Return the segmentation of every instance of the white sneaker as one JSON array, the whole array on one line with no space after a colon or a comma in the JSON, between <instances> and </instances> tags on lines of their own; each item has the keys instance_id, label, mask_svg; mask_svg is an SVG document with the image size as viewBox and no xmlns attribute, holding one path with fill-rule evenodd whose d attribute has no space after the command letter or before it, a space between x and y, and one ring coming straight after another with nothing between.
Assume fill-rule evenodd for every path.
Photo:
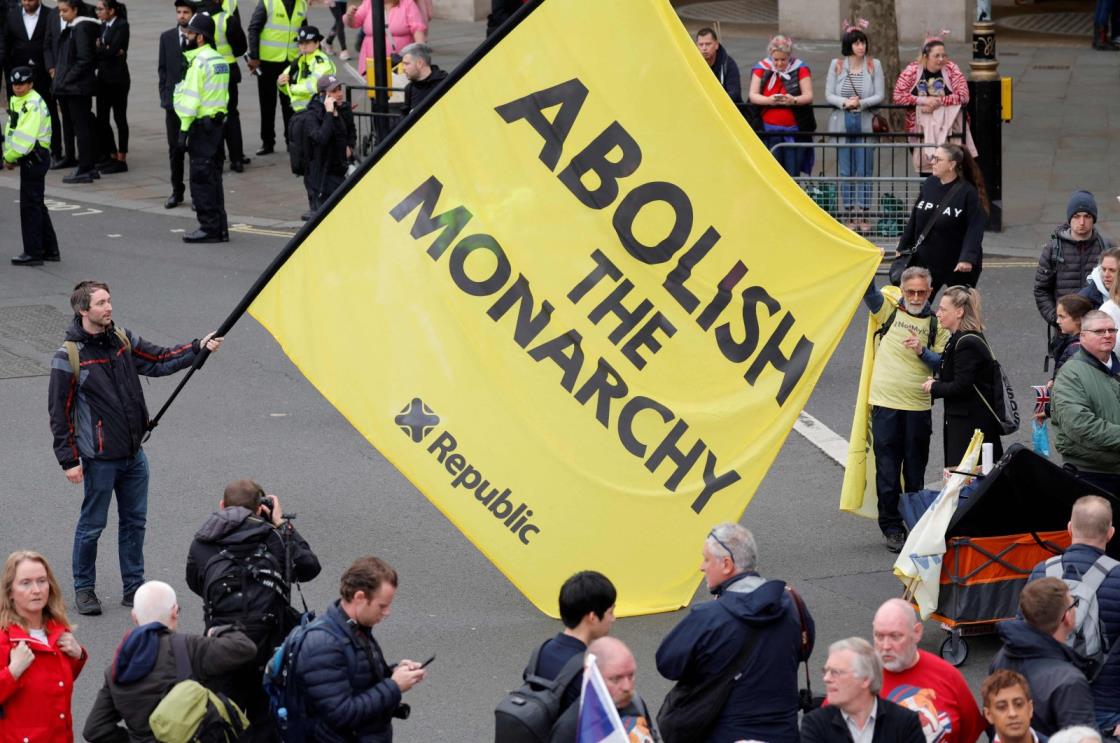
<instances>
[{"instance_id":1,"label":"white sneaker","mask_svg":"<svg viewBox=\"0 0 1120 743\"><path fill-rule=\"evenodd\" d=\"M324 43L322 46L323 51L329 56L335 56L336 52L332 43Z\"/></svg>"},{"instance_id":2,"label":"white sneaker","mask_svg":"<svg viewBox=\"0 0 1120 743\"><path fill-rule=\"evenodd\" d=\"M342 50L339 55L340 59L345 60L351 60L351 55L348 50Z\"/></svg>"}]
</instances>

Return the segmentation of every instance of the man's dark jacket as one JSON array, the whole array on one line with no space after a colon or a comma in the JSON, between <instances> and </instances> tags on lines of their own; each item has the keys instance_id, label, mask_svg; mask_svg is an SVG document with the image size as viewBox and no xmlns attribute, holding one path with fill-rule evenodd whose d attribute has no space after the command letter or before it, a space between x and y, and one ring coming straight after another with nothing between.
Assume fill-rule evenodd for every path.
<instances>
[{"instance_id":1,"label":"man's dark jacket","mask_svg":"<svg viewBox=\"0 0 1120 743\"><path fill-rule=\"evenodd\" d=\"M147 718L178 679L174 655L171 646L171 632L162 624L152 623L132 629L118 648L112 663L106 671L104 683L87 718L82 734L86 741L94 743L155 743ZM213 637L185 635L193 676L203 686L212 687L225 676L252 660L256 652L256 645L243 633L224 628ZM117 725L122 719L127 729Z\"/></svg>"},{"instance_id":2,"label":"man's dark jacket","mask_svg":"<svg viewBox=\"0 0 1120 743\"><path fill-rule=\"evenodd\" d=\"M1115 647L1120 641L1120 568L1116 568L1107 576L1097 592L1099 617L1111 647ZM1120 651L1113 652L1091 685L1094 698L1094 707L1097 712L1120 713ZM1103 553L1099 548L1084 544L1073 544L1063 553L1062 560L1064 572L1062 577L1066 579L1080 579ZM1029 577L1031 581L1045 577L1045 562L1036 566Z\"/></svg>"},{"instance_id":3,"label":"man's dark jacket","mask_svg":"<svg viewBox=\"0 0 1120 743\"><path fill-rule=\"evenodd\" d=\"M198 339L174 348L157 346L126 330L132 350L127 353L113 329L92 336L83 329L80 318L75 317L67 331L66 340L78 343L80 368L79 381L76 386L65 346L60 348L52 358L48 403L56 457L63 469L69 469L79 464L79 458L110 460L134 456L140 449L149 418L139 376L162 376L171 374L192 364L199 350Z\"/></svg>"},{"instance_id":4,"label":"man's dark jacket","mask_svg":"<svg viewBox=\"0 0 1120 743\"><path fill-rule=\"evenodd\" d=\"M98 21L79 15L58 34L54 49L55 74L53 81L53 91L56 96L93 96L96 91L96 41L99 29Z\"/></svg>"},{"instance_id":5,"label":"man's dark jacket","mask_svg":"<svg viewBox=\"0 0 1120 743\"><path fill-rule=\"evenodd\" d=\"M801 625L797 610L782 581L763 579L755 573L743 573L729 579L715 589L717 599L693 606L689 614L664 638L656 654L657 669L667 679L687 683L697 683L722 673L741 651L748 638L756 637L753 649L732 685L730 695L708 738L710 743L723 743L753 738L771 743L798 743L798 686L797 667L802 660ZM815 637L814 622L807 614L804 618L807 629L810 654Z\"/></svg>"},{"instance_id":6,"label":"man's dark jacket","mask_svg":"<svg viewBox=\"0 0 1120 743\"><path fill-rule=\"evenodd\" d=\"M181 46L179 26L160 33L157 69L158 85L160 100L160 107L166 110L173 110L173 95L175 87L183 78L187 68Z\"/></svg>"},{"instance_id":7,"label":"man's dark jacket","mask_svg":"<svg viewBox=\"0 0 1120 743\"><path fill-rule=\"evenodd\" d=\"M211 515L195 535L189 549L186 567L186 583L192 591L205 599L204 592L206 578L205 567L210 560L225 548L239 554L253 551L259 545L264 545L283 569L286 560L284 540L280 529L290 529L291 580L301 582L313 580L321 570L320 563L306 541L289 523L278 527L242 507L226 507ZM240 616L224 616L220 614L209 619L206 626L224 625L243 620ZM269 635L269 631L256 631L250 626L247 633L259 643Z\"/></svg>"},{"instance_id":8,"label":"man's dark jacket","mask_svg":"<svg viewBox=\"0 0 1120 743\"><path fill-rule=\"evenodd\" d=\"M730 56L722 45L717 50L715 61L710 67L724 89L735 103L743 103L740 69L736 63Z\"/></svg>"},{"instance_id":9,"label":"man's dark jacket","mask_svg":"<svg viewBox=\"0 0 1120 743\"><path fill-rule=\"evenodd\" d=\"M323 616L334 625L334 630L349 638L350 650L357 657L356 670L351 676L348 666L348 652L334 634L325 630L311 631L306 634L294 668L296 681L304 691L308 704L317 722L314 735L315 743L392 743L392 716L401 701L401 690L390 677L392 672L370 630L350 621L336 600Z\"/></svg>"},{"instance_id":10,"label":"man's dark jacket","mask_svg":"<svg viewBox=\"0 0 1120 743\"><path fill-rule=\"evenodd\" d=\"M880 697L877 701L877 708L872 743L925 743L926 739L917 713ZM828 706L817 709L803 718L801 725L801 743L851 743L853 739L839 707Z\"/></svg>"},{"instance_id":11,"label":"man's dark jacket","mask_svg":"<svg viewBox=\"0 0 1120 743\"><path fill-rule=\"evenodd\" d=\"M448 77L448 73L436 65L432 65L430 75L425 79L411 81L406 85L404 107L406 114L419 106L438 85Z\"/></svg>"},{"instance_id":12,"label":"man's dark jacket","mask_svg":"<svg viewBox=\"0 0 1120 743\"><path fill-rule=\"evenodd\" d=\"M42 96L51 96L51 80L45 58L48 29L58 25L57 10L40 5L38 20L30 39L27 35L23 20L23 13L21 8L10 9L6 14L6 22L3 36L4 58L4 68L7 74L17 66L30 66L34 72L33 87ZM10 78L6 73L5 78Z\"/></svg>"},{"instance_id":13,"label":"man's dark jacket","mask_svg":"<svg viewBox=\"0 0 1120 743\"><path fill-rule=\"evenodd\" d=\"M1047 322L1056 325L1056 300L1065 294L1077 294L1085 288L1087 278L1098 263L1102 252L1114 246L1094 227L1092 235L1086 240L1079 241L1072 238L1069 226L1065 225L1057 230L1051 240L1043 247L1036 271L1034 286L1034 295L1037 308ZM1056 259L1054 255L1054 239L1059 243L1060 258Z\"/></svg>"},{"instance_id":14,"label":"man's dark jacket","mask_svg":"<svg viewBox=\"0 0 1120 743\"><path fill-rule=\"evenodd\" d=\"M351 108L346 101L339 102L336 109L339 115L335 116L327 112L324 105L323 95L316 95L310 100L307 110L312 122L309 128L309 143L307 181L315 190L317 197L324 198L330 193L324 193L325 187L330 182L337 183L345 177L348 165L347 148L353 149L356 144L356 131Z\"/></svg>"},{"instance_id":15,"label":"man's dark jacket","mask_svg":"<svg viewBox=\"0 0 1120 743\"><path fill-rule=\"evenodd\" d=\"M992 662L990 672L1006 669L1018 672L1026 678L1030 687L1034 704L1034 714L1031 725L1037 732L1049 736L1066 727L1077 725L1085 725L1096 729L1093 698L1085 672L1087 661L1070 648L1021 620L1012 620L997 624L997 630L1004 644Z\"/></svg>"}]
</instances>

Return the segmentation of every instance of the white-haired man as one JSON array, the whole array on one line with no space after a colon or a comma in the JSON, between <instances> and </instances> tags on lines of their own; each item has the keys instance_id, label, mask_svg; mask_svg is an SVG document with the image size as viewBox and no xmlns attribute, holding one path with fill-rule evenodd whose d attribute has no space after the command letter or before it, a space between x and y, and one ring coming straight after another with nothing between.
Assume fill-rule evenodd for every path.
<instances>
[{"instance_id":1,"label":"white-haired man","mask_svg":"<svg viewBox=\"0 0 1120 743\"><path fill-rule=\"evenodd\" d=\"M705 739L714 741L763 740L773 743L798 743L798 664L809 657L815 637L814 622L806 609L803 616L783 581L763 579L757 571L757 548L752 533L738 524L727 523L714 527L704 542L701 567L709 590L717 599L699 604L664 638L656 654L657 669L664 677L682 684L698 684L726 674L731 680L731 691ZM807 648L802 645L802 629L807 633ZM743 662L731 667L740 656Z\"/></svg>"},{"instance_id":2,"label":"white-haired man","mask_svg":"<svg viewBox=\"0 0 1120 743\"><path fill-rule=\"evenodd\" d=\"M876 698L882 686L882 666L872 646L863 638L854 637L835 642L831 645L823 676L829 706L814 711L803 718L801 728L801 743L830 743L847 741L851 743L927 743L917 714L887 700Z\"/></svg>"},{"instance_id":3,"label":"white-haired man","mask_svg":"<svg viewBox=\"0 0 1120 743\"><path fill-rule=\"evenodd\" d=\"M246 635L229 627L213 627L207 637L182 634L182 641L173 639L177 633L179 608L174 590L167 583L149 580L137 589L131 614L135 627L125 636L105 674L105 680L84 727L83 738L91 743L131 740L153 740L148 718L164 696L178 681L172 643L186 648L195 680L207 687L245 664L252 663L257 651L255 643Z\"/></svg>"},{"instance_id":4,"label":"white-haired man","mask_svg":"<svg viewBox=\"0 0 1120 743\"><path fill-rule=\"evenodd\" d=\"M879 696L919 713L926 739L931 743L974 743L985 729L985 723L969 686L959 671L941 658L918 648L924 627L909 602L897 598L886 601L876 612L873 622L874 645L883 667L883 686Z\"/></svg>"},{"instance_id":5,"label":"white-haired man","mask_svg":"<svg viewBox=\"0 0 1120 743\"><path fill-rule=\"evenodd\" d=\"M661 739L656 727L654 716L649 710L645 702L635 691L636 662L630 649L619 639L607 635L592 642L588 647L588 654L594 655L601 675L618 713L630 743L660 743ZM579 704L572 704L561 716L553 727L549 743L576 743L578 736Z\"/></svg>"}]
</instances>

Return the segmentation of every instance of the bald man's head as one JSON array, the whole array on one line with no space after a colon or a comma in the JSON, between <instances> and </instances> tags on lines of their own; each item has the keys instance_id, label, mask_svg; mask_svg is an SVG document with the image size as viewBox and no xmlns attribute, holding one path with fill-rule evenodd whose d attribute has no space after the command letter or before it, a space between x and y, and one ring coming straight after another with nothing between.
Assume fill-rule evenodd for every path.
<instances>
[{"instance_id":1,"label":"bald man's head","mask_svg":"<svg viewBox=\"0 0 1120 743\"><path fill-rule=\"evenodd\" d=\"M1112 525L1112 510L1110 502L1102 497L1094 495L1080 497L1074 504L1069 525L1069 529L1074 542L1096 546L1102 549L1114 535L1114 529Z\"/></svg>"},{"instance_id":2,"label":"bald man's head","mask_svg":"<svg viewBox=\"0 0 1120 743\"><path fill-rule=\"evenodd\" d=\"M875 649L885 669L891 672L899 672L907 670L916 664L918 659L917 647L922 635L922 625L912 605L901 599L889 599L879 607L873 620L873 634Z\"/></svg>"},{"instance_id":3,"label":"bald man's head","mask_svg":"<svg viewBox=\"0 0 1120 743\"><path fill-rule=\"evenodd\" d=\"M588 648L588 653L594 655L601 674L617 708L624 709L632 703L634 696L634 677L636 673L636 663L631 651L622 641L610 636L605 636L594 641Z\"/></svg>"}]
</instances>

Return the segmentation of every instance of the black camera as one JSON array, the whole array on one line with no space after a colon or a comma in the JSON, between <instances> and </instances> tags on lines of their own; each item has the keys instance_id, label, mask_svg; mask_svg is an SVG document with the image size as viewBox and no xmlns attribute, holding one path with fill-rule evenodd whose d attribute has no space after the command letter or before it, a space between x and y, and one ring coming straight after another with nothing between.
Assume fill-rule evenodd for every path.
<instances>
[{"instance_id":1,"label":"black camera","mask_svg":"<svg viewBox=\"0 0 1120 743\"><path fill-rule=\"evenodd\" d=\"M273 502L272 498L261 490L258 494L258 506L264 508L263 517L268 520L272 520L272 512Z\"/></svg>"},{"instance_id":2,"label":"black camera","mask_svg":"<svg viewBox=\"0 0 1120 743\"><path fill-rule=\"evenodd\" d=\"M411 711L411 706L407 703L400 703L395 709L392 715L393 718L402 720L406 720L410 717Z\"/></svg>"},{"instance_id":3,"label":"black camera","mask_svg":"<svg viewBox=\"0 0 1120 743\"><path fill-rule=\"evenodd\" d=\"M814 695L810 689L804 688L798 689L798 705L800 710L807 714L821 707L825 699L824 695Z\"/></svg>"}]
</instances>

